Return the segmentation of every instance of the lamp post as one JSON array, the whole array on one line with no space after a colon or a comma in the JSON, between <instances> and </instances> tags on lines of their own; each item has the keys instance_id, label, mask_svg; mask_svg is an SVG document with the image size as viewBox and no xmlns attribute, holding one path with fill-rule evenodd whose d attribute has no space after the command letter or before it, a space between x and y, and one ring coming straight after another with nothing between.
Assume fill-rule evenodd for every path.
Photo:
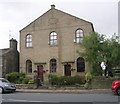
<instances>
[{"instance_id":1,"label":"lamp post","mask_svg":"<svg viewBox=\"0 0 120 104\"><path fill-rule=\"evenodd\" d=\"M2 59L2 50L0 50L0 77L2 77L2 66L3 68Z\"/></svg>"},{"instance_id":2,"label":"lamp post","mask_svg":"<svg viewBox=\"0 0 120 104\"><path fill-rule=\"evenodd\" d=\"M119 59L118 64L115 71L115 75L117 79L120 79L120 61ZM120 42L120 35L117 35L115 38L116 41L117 43L118 54L117 52L118 56L119 58L119 54Z\"/></svg>"}]
</instances>

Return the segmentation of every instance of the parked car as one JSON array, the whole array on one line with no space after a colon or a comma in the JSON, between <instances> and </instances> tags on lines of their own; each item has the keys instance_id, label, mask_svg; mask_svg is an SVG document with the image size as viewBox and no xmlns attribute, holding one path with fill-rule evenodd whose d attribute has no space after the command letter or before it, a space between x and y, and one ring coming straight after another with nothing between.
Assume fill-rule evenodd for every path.
<instances>
[{"instance_id":1,"label":"parked car","mask_svg":"<svg viewBox=\"0 0 120 104\"><path fill-rule=\"evenodd\" d=\"M118 94L120 97L120 80L116 80L112 82L112 92Z\"/></svg>"},{"instance_id":2,"label":"parked car","mask_svg":"<svg viewBox=\"0 0 120 104\"><path fill-rule=\"evenodd\" d=\"M8 92L12 92L16 91L16 87L15 84L10 83L7 79L3 78L0 78L0 85L1 93Z\"/></svg>"}]
</instances>

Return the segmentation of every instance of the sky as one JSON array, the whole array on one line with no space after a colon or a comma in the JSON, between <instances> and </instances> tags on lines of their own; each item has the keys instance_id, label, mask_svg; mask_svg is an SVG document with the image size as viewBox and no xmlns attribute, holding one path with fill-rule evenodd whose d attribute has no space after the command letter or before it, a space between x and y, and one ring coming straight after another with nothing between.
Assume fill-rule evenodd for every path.
<instances>
[{"instance_id":1,"label":"sky","mask_svg":"<svg viewBox=\"0 0 120 104\"><path fill-rule=\"evenodd\" d=\"M54 4L56 9L63 11L72 15L88 21L93 23L94 29L98 33L106 35L109 39L112 35L116 34L117 36L118 32L118 1L120 0L0 0L0 49L7 48L9 48L9 40L12 38L16 39L18 42L18 48L19 46L19 31L36 19L44 13L51 9L51 5Z\"/></svg>"}]
</instances>

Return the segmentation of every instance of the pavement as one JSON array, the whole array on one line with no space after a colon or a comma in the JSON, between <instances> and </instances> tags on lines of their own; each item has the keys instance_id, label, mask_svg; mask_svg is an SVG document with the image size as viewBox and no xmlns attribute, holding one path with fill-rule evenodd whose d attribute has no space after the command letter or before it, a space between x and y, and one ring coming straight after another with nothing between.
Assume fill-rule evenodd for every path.
<instances>
[{"instance_id":1,"label":"pavement","mask_svg":"<svg viewBox=\"0 0 120 104\"><path fill-rule=\"evenodd\" d=\"M73 90L69 89L43 89L37 88L39 89L16 89L17 92L28 93L76 93L83 94L88 93L92 94L96 93L100 94L100 93L104 94L102 93L111 93L112 92L111 89L71 89Z\"/></svg>"}]
</instances>

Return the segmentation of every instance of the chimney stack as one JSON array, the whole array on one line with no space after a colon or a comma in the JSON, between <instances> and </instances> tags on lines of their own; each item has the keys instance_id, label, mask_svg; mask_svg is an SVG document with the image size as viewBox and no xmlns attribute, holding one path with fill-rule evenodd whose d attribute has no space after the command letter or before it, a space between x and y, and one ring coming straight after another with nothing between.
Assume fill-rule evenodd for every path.
<instances>
[{"instance_id":1,"label":"chimney stack","mask_svg":"<svg viewBox=\"0 0 120 104\"><path fill-rule=\"evenodd\" d=\"M17 50L17 41L16 40L12 38L10 41L10 49Z\"/></svg>"},{"instance_id":2,"label":"chimney stack","mask_svg":"<svg viewBox=\"0 0 120 104\"><path fill-rule=\"evenodd\" d=\"M53 5L55 4L51 5L51 9L55 9L55 5Z\"/></svg>"}]
</instances>

